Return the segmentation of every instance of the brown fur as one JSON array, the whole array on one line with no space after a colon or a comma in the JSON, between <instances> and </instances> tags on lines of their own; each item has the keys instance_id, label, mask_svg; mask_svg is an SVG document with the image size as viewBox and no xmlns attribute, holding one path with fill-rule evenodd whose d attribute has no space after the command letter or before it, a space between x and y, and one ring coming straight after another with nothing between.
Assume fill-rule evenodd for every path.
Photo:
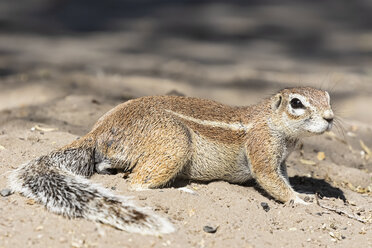
<instances>
[{"instance_id":1,"label":"brown fur","mask_svg":"<svg viewBox=\"0 0 372 248\"><path fill-rule=\"evenodd\" d=\"M159 96L139 98L125 103L118 106L100 119L91 132L79 141L77 141L70 146L92 145L92 139L96 150L104 160L108 161L110 168L120 168L132 171L131 184L136 188L151 188L163 186L175 179L177 175L195 180L211 180L218 179L233 182L243 182L253 177L270 194L276 199L283 202L290 200L294 197L294 192L289 184L287 176L280 171L284 162L297 138L286 134L287 130L281 127L281 113L286 111L285 107L288 103L288 95L294 93L299 94L307 98L311 104L321 111L330 108L323 91L310 88L283 89L279 94L281 103L276 95L256 105L248 107L230 107L213 101L187 97L171 96ZM289 112L287 118L297 120L302 118L297 116L293 118ZM275 111L275 101L279 102L279 108Z\"/></svg>"},{"instance_id":2,"label":"brown fur","mask_svg":"<svg viewBox=\"0 0 372 248\"><path fill-rule=\"evenodd\" d=\"M197 180L224 180L235 183L242 183L252 178L268 193L278 201L285 202L292 200L297 203L303 203L289 184L285 161L299 138L322 133L331 128L333 116L328 93L311 88L283 89L277 94L255 105L247 107L231 107L213 101L187 97L163 96L145 97L129 101L116 107L100 118L91 131L83 137L62 148L24 164L10 174L10 188L43 204L52 212L75 218L80 217L108 224L125 231L154 235L173 232L174 228L168 221L151 212L134 205L127 199L116 196L99 186L91 183L82 177L89 177L96 172L103 173L112 169L119 169L130 172L130 185L136 189L155 188L165 186L178 177ZM298 97L304 105L292 106L290 101Z\"/></svg>"}]
</instances>

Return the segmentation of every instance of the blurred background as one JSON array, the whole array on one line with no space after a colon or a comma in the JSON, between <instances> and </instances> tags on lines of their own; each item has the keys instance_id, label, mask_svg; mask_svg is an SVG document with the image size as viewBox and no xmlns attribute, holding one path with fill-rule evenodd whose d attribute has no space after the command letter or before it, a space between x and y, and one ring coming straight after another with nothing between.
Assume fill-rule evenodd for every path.
<instances>
[{"instance_id":1,"label":"blurred background","mask_svg":"<svg viewBox=\"0 0 372 248\"><path fill-rule=\"evenodd\" d=\"M272 94L280 88L307 85L329 90L338 114L348 119L370 123L372 119L370 110L372 89L371 81L372 71L372 1L367 0L277 1L191 1L179 0L157 1L144 0L122 1L108 0L104 1L92 0L0 0L0 109L4 118L37 118L46 120L49 115L39 109L55 106L54 111L60 113L71 104L77 108L84 108L84 102L80 96L89 96L93 103L108 103L107 108L131 98L145 95L164 94L179 94L208 98L232 105L246 105ZM72 101L59 102L67 97Z\"/></svg>"}]
</instances>

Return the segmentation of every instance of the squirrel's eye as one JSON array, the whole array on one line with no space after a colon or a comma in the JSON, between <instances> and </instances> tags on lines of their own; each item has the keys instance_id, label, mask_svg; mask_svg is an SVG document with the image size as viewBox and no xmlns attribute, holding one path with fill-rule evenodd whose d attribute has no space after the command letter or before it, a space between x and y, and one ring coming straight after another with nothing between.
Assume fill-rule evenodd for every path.
<instances>
[{"instance_id":1,"label":"squirrel's eye","mask_svg":"<svg viewBox=\"0 0 372 248\"><path fill-rule=\"evenodd\" d=\"M291 106L293 109L304 108L304 106L301 101L297 98L293 98L290 102Z\"/></svg>"}]
</instances>

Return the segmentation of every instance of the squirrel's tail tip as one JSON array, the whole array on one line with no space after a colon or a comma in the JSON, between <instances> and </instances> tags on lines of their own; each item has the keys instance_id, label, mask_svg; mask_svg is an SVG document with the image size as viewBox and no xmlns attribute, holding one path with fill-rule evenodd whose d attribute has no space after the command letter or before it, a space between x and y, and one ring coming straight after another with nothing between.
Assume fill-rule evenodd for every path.
<instances>
[{"instance_id":1,"label":"squirrel's tail tip","mask_svg":"<svg viewBox=\"0 0 372 248\"><path fill-rule=\"evenodd\" d=\"M123 197L114 197L106 194L104 198L96 199L93 205L96 205L90 209L86 209L86 214L84 218L110 225L118 229L133 233L137 233L147 235L158 235L171 233L175 231L175 228L167 219L160 216L148 209L135 206L134 204Z\"/></svg>"},{"instance_id":2,"label":"squirrel's tail tip","mask_svg":"<svg viewBox=\"0 0 372 248\"><path fill-rule=\"evenodd\" d=\"M82 218L103 223L128 232L149 235L160 235L174 232L175 228L168 220L145 208L138 207L131 202L128 198L114 195L109 191L98 185L90 182L86 179L61 170L60 169L49 165L47 161L37 160L24 165L10 173L9 178L9 185L12 191L20 193L25 196L35 200L42 204L50 211L71 218Z\"/></svg>"},{"instance_id":3,"label":"squirrel's tail tip","mask_svg":"<svg viewBox=\"0 0 372 248\"><path fill-rule=\"evenodd\" d=\"M176 231L176 229L169 221L162 217L156 215L152 217L156 219L155 220L156 225L151 228L144 230L143 234L150 235L155 235L168 234L172 233Z\"/></svg>"},{"instance_id":4,"label":"squirrel's tail tip","mask_svg":"<svg viewBox=\"0 0 372 248\"><path fill-rule=\"evenodd\" d=\"M123 229L120 225L119 229L132 233L138 233L144 235L155 235L155 236L172 233L176 231L175 227L167 220L157 215L153 214L150 218L153 220L150 222L140 223L144 225L137 226L139 225L135 224L137 225L125 225Z\"/></svg>"}]
</instances>

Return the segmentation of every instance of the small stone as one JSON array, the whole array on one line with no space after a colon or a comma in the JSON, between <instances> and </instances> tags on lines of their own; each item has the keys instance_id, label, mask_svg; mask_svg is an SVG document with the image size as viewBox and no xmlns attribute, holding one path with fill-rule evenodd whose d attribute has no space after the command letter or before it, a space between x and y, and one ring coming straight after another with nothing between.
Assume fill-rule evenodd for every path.
<instances>
[{"instance_id":1,"label":"small stone","mask_svg":"<svg viewBox=\"0 0 372 248\"><path fill-rule=\"evenodd\" d=\"M188 213L189 217L191 217L195 215L195 209L189 209Z\"/></svg>"},{"instance_id":2,"label":"small stone","mask_svg":"<svg viewBox=\"0 0 372 248\"><path fill-rule=\"evenodd\" d=\"M331 223L330 225L330 229L331 228L335 230L337 229L336 225L333 223Z\"/></svg>"},{"instance_id":3,"label":"small stone","mask_svg":"<svg viewBox=\"0 0 372 248\"><path fill-rule=\"evenodd\" d=\"M110 190L116 190L116 187L114 186L110 188L112 189Z\"/></svg>"},{"instance_id":4,"label":"small stone","mask_svg":"<svg viewBox=\"0 0 372 248\"><path fill-rule=\"evenodd\" d=\"M4 190L3 188L0 192L0 195L4 197L6 197L14 193L10 190L11 189L6 188Z\"/></svg>"},{"instance_id":5,"label":"small stone","mask_svg":"<svg viewBox=\"0 0 372 248\"><path fill-rule=\"evenodd\" d=\"M36 227L35 230L38 231L42 231L43 230L43 226L39 225L41 226Z\"/></svg>"},{"instance_id":6,"label":"small stone","mask_svg":"<svg viewBox=\"0 0 372 248\"><path fill-rule=\"evenodd\" d=\"M204 226L203 229L205 232L210 233L215 233L217 231L218 227Z\"/></svg>"},{"instance_id":7,"label":"small stone","mask_svg":"<svg viewBox=\"0 0 372 248\"><path fill-rule=\"evenodd\" d=\"M71 243L71 247L75 248L79 248L83 247L84 241L82 240L75 240L77 241L72 241Z\"/></svg>"},{"instance_id":8,"label":"small stone","mask_svg":"<svg viewBox=\"0 0 372 248\"><path fill-rule=\"evenodd\" d=\"M325 153L323 152L318 152L317 154L317 158L320 162L321 161L325 159Z\"/></svg>"},{"instance_id":9,"label":"small stone","mask_svg":"<svg viewBox=\"0 0 372 248\"><path fill-rule=\"evenodd\" d=\"M312 161L313 160L300 159L300 161L302 164L309 165L316 165L316 162Z\"/></svg>"},{"instance_id":10,"label":"small stone","mask_svg":"<svg viewBox=\"0 0 372 248\"><path fill-rule=\"evenodd\" d=\"M269 204L265 202L261 202L261 204L260 204L265 211L268 212L270 209L269 205L267 205Z\"/></svg>"},{"instance_id":11,"label":"small stone","mask_svg":"<svg viewBox=\"0 0 372 248\"><path fill-rule=\"evenodd\" d=\"M96 100L97 99L93 99L90 101L94 104L100 105L101 104L100 101Z\"/></svg>"}]
</instances>

